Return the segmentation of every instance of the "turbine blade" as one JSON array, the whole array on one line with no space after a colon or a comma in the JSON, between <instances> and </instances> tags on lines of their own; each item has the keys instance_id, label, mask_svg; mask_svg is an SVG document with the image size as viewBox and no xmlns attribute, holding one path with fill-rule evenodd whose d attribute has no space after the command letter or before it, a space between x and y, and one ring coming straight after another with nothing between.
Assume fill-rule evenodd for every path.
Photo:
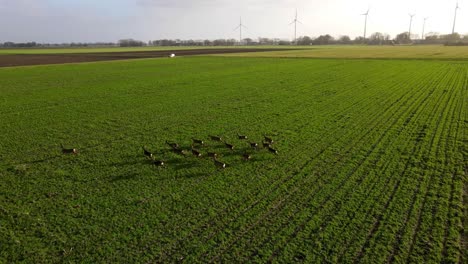
<instances>
[{"instance_id":1,"label":"turbine blade","mask_svg":"<svg viewBox=\"0 0 468 264\"><path fill-rule=\"evenodd\" d=\"M239 26L238 26L232 31L235 31L241 27Z\"/></svg>"},{"instance_id":2,"label":"turbine blade","mask_svg":"<svg viewBox=\"0 0 468 264\"><path fill-rule=\"evenodd\" d=\"M289 24L290 25L291 25L295 23L297 21L294 21Z\"/></svg>"},{"instance_id":3,"label":"turbine blade","mask_svg":"<svg viewBox=\"0 0 468 264\"><path fill-rule=\"evenodd\" d=\"M297 20L298 23L303 24L301 21Z\"/></svg>"}]
</instances>

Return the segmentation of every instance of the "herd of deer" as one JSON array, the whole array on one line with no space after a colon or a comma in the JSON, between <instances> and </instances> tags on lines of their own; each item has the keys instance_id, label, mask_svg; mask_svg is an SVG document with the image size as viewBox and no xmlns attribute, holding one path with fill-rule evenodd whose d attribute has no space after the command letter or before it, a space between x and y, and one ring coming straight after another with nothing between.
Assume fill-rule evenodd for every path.
<instances>
[{"instance_id":1,"label":"herd of deer","mask_svg":"<svg viewBox=\"0 0 468 264\"><path fill-rule=\"evenodd\" d=\"M192 142L191 149L189 150L181 148L179 144L172 142L166 141L166 144L170 147L171 151L175 153L186 157L190 155L190 154L198 158L205 156L209 158L212 158L215 166L222 169L226 168L227 164L217 159L220 155L215 152L207 152L204 154L199 150L194 147L202 147L206 145L204 140L192 138ZM274 142L272 138L265 136L263 143L263 147L267 149L270 153L278 154L278 151L273 148L272 145ZM165 161L156 159L154 155L143 146L144 155L152 160L155 165L160 166L165 166ZM235 149L235 146L225 141L219 136L214 136L210 135L209 139L213 141L222 143L227 148L232 151ZM242 159L247 161L252 159L252 154L246 152L242 154ZM250 147L255 150L258 150L259 144L253 142L249 142ZM244 135L238 135L238 140L246 140L249 138Z\"/></svg>"},{"instance_id":2,"label":"herd of deer","mask_svg":"<svg viewBox=\"0 0 468 264\"><path fill-rule=\"evenodd\" d=\"M194 157L200 158L204 156L201 151L196 149L195 146L201 147L205 145L205 141L203 140L192 138L191 153ZM171 142L166 141L166 143L170 148L171 151L182 156L186 157L190 155L190 150L183 149L179 144ZM166 166L165 161L157 159L153 153L147 150L145 146L143 146L143 152L144 156L150 159L154 165L159 166ZM271 146L274 142L272 138L265 135L262 144L263 148L274 154L278 154L278 151ZM212 158L215 166L222 169L226 168L227 164L223 162L218 160L219 155L214 152L207 152L205 155L210 158ZM213 141L222 143L227 148L232 151L236 148L234 145L226 142L219 136L214 136L210 135L209 139ZM78 154L78 150L74 148L65 148L61 143L62 153L65 154ZM247 161L252 159L252 154L246 152L242 154L242 159ZM259 150L259 144L255 142L249 142L250 148L254 150ZM248 137L244 135L238 135L238 139L243 141L248 139Z\"/></svg>"}]
</instances>

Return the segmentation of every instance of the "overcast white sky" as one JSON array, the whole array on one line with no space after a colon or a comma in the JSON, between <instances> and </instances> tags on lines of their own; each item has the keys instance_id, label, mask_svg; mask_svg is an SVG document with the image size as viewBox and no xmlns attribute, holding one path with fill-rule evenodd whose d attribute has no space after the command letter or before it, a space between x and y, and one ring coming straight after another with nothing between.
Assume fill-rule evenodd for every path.
<instances>
[{"instance_id":1,"label":"overcast white sky","mask_svg":"<svg viewBox=\"0 0 468 264\"><path fill-rule=\"evenodd\" d=\"M270 0L0 0L0 42L9 41L22 42L26 41L49 42L80 42L113 41L124 38L133 38L145 41L164 38L197 39L238 38L238 33L232 30L237 26L240 15L247 28L244 33L244 37L256 38L261 37L292 39L294 27L288 24L294 19L295 8L298 8L298 18L303 24L298 26L298 35L316 36L327 33L334 36L349 35L354 38L363 34L364 17L360 15L370 7L368 30L369 34L377 31L394 35L409 30L409 13L416 13L412 31L417 34L421 34L423 17L428 17L426 28L426 32L451 33L456 0ZM459 0L459 7L456 31L463 34L468 34L468 0Z\"/></svg>"}]
</instances>

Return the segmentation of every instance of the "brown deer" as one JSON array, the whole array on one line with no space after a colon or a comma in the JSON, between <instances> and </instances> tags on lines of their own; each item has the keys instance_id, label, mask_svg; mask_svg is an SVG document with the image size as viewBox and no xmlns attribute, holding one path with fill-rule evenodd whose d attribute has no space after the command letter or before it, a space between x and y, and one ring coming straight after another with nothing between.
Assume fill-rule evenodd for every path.
<instances>
[{"instance_id":1,"label":"brown deer","mask_svg":"<svg viewBox=\"0 0 468 264\"><path fill-rule=\"evenodd\" d=\"M258 144L254 142L250 142L249 145L250 143L251 148L257 149L258 148Z\"/></svg>"},{"instance_id":2,"label":"brown deer","mask_svg":"<svg viewBox=\"0 0 468 264\"><path fill-rule=\"evenodd\" d=\"M156 160L152 163L155 165L159 167L161 167L165 166L165 162L161 160Z\"/></svg>"},{"instance_id":3,"label":"brown deer","mask_svg":"<svg viewBox=\"0 0 468 264\"><path fill-rule=\"evenodd\" d=\"M215 166L221 169L227 168L226 167L226 163L219 161L215 158L213 158Z\"/></svg>"},{"instance_id":4,"label":"brown deer","mask_svg":"<svg viewBox=\"0 0 468 264\"><path fill-rule=\"evenodd\" d=\"M219 136L215 136L211 135L209 136L211 140L221 142L222 140L223 139Z\"/></svg>"},{"instance_id":5,"label":"brown deer","mask_svg":"<svg viewBox=\"0 0 468 264\"><path fill-rule=\"evenodd\" d=\"M178 149L180 147L179 144L175 143L168 142L166 139L166 144L168 145L173 149Z\"/></svg>"},{"instance_id":6,"label":"brown deer","mask_svg":"<svg viewBox=\"0 0 468 264\"><path fill-rule=\"evenodd\" d=\"M62 153L65 154L74 154L74 155L78 154L78 150L74 148L68 149L64 148L63 144L61 144Z\"/></svg>"},{"instance_id":7,"label":"brown deer","mask_svg":"<svg viewBox=\"0 0 468 264\"><path fill-rule=\"evenodd\" d=\"M274 142L272 138L265 136L264 137L265 142L268 142L269 144L273 144Z\"/></svg>"},{"instance_id":8,"label":"brown deer","mask_svg":"<svg viewBox=\"0 0 468 264\"><path fill-rule=\"evenodd\" d=\"M224 143L227 148L231 150L234 150L234 145L230 144L226 142Z\"/></svg>"},{"instance_id":9,"label":"brown deer","mask_svg":"<svg viewBox=\"0 0 468 264\"><path fill-rule=\"evenodd\" d=\"M179 149L173 149L172 151L177 154L184 156L187 156L187 154L186 150L181 149L177 148Z\"/></svg>"},{"instance_id":10,"label":"brown deer","mask_svg":"<svg viewBox=\"0 0 468 264\"><path fill-rule=\"evenodd\" d=\"M191 150L193 155L197 157L201 157L202 156L201 152L193 148L193 144L192 146L192 149Z\"/></svg>"},{"instance_id":11,"label":"brown deer","mask_svg":"<svg viewBox=\"0 0 468 264\"><path fill-rule=\"evenodd\" d=\"M245 161L251 160L252 159L252 155L247 153L244 153L242 157Z\"/></svg>"},{"instance_id":12,"label":"brown deer","mask_svg":"<svg viewBox=\"0 0 468 264\"><path fill-rule=\"evenodd\" d=\"M213 158L217 158L218 154L213 152L208 152L207 154L208 156Z\"/></svg>"},{"instance_id":13,"label":"brown deer","mask_svg":"<svg viewBox=\"0 0 468 264\"><path fill-rule=\"evenodd\" d=\"M204 145L204 141L202 140L192 138L193 143L196 144Z\"/></svg>"},{"instance_id":14,"label":"brown deer","mask_svg":"<svg viewBox=\"0 0 468 264\"><path fill-rule=\"evenodd\" d=\"M276 155L278 154L278 151L272 148L273 147L268 147L269 152L270 152Z\"/></svg>"},{"instance_id":15,"label":"brown deer","mask_svg":"<svg viewBox=\"0 0 468 264\"><path fill-rule=\"evenodd\" d=\"M145 146L141 147L143 148L144 154L145 156L151 159L152 157L153 159L153 154L147 150L146 150Z\"/></svg>"},{"instance_id":16,"label":"brown deer","mask_svg":"<svg viewBox=\"0 0 468 264\"><path fill-rule=\"evenodd\" d=\"M238 139L241 140L246 140L249 138L247 136L238 134Z\"/></svg>"}]
</instances>

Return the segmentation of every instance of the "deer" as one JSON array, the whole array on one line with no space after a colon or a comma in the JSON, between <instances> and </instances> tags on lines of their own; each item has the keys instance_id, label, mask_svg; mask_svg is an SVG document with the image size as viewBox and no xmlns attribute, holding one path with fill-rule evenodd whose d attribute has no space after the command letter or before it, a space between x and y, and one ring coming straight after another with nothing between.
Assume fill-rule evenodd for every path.
<instances>
[{"instance_id":1,"label":"deer","mask_svg":"<svg viewBox=\"0 0 468 264\"><path fill-rule=\"evenodd\" d=\"M215 158L213 158L215 166L221 169L227 168L226 167L226 163L219 161Z\"/></svg>"},{"instance_id":2,"label":"deer","mask_svg":"<svg viewBox=\"0 0 468 264\"><path fill-rule=\"evenodd\" d=\"M165 166L165 162L161 160L157 160L153 161L153 164L159 167L161 167Z\"/></svg>"},{"instance_id":3,"label":"deer","mask_svg":"<svg viewBox=\"0 0 468 264\"><path fill-rule=\"evenodd\" d=\"M269 144L273 144L274 142L272 138L265 136L264 137L265 142L268 142Z\"/></svg>"},{"instance_id":4,"label":"deer","mask_svg":"<svg viewBox=\"0 0 468 264\"><path fill-rule=\"evenodd\" d=\"M172 151L177 154L184 156L188 155L187 154L185 150L177 148L178 149L173 149Z\"/></svg>"},{"instance_id":5,"label":"deer","mask_svg":"<svg viewBox=\"0 0 468 264\"><path fill-rule=\"evenodd\" d=\"M204 141L202 140L197 139L193 138L192 139L193 143L196 144L204 145Z\"/></svg>"},{"instance_id":6,"label":"deer","mask_svg":"<svg viewBox=\"0 0 468 264\"><path fill-rule=\"evenodd\" d=\"M208 152L207 154L208 156L213 158L217 158L218 154L213 152Z\"/></svg>"},{"instance_id":7,"label":"deer","mask_svg":"<svg viewBox=\"0 0 468 264\"><path fill-rule=\"evenodd\" d=\"M180 147L179 144L175 143L168 142L166 139L166 144L168 145L173 149L178 149Z\"/></svg>"},{"instance_id":8,"label":"deer","mask_svg":"<svg viewBox=\"0 0 468 264\"><path fill-rule=\"evenodd\" d=\"M68 149L64 148L63 144L61 144L62 153L65 154L74 154L74 155L78 154L78 150L74 148Z\"/></svg>"},{"instance_id":9,"label":"deer","mask_svg":"<svg viewBox=\"0 0 468 264\"><path fill-rule=\"evenodd\" d=\"M278 151L272 148L273 147L268 147L268 151L276 155L278 154Z\"/></svg>"},{"instance_id":10,"label":"deer","mask_svg":"<svg viewBox=\"0 0 468 264\"><path fill-rule=\"evenodd\" d=\"M146 146L141 147L143 148L144 154L145 156L151 159L153 158L153 154L144 147Z\"/></svg>"},{"instance_id":11,"label":"deer","mask_svg":"<svg viewBox=\"0 0 468 264\"><path fill-rule=\"evenodd\" d=\"M257 149L258 148L258 144L254 142L250 142L249 145L250 143L251 148Z\"/></svg>"},{"instance_id":12,"label":"deer","mask_svg":"<svg viewBox=\"0 0 468 264\"><path fill-rule=\"evenodd\" d=\"M231 150L234 150L234 145L230 144L226 142L224 142L225 146Z\"/></svg>"},{"instance_id":13,"label":"deer","mask_svg":"<svg viewBox=\"0 0 468 264\"><path fill-rule=\"evenodd\" d=\"M251 160L252 158L251 154L245 153L244 153L242 157L245 161Z\"/></svg>"},{"instance_id":14,"label":"deer","mask_svg":"<svg viewBox=\"0 0 468 264\"><path fill-rule=\"evenodd\" d=\"M246 140L249 138L247 136L238 134L238 139L241 140Z\"/></svg>"},{"instance_id":15,"label":"deer","mask_svg":"<svg viewBox=\"0 0 468 264\"><path fill-rule=\"evenodd\" d=\"M211 135L209 136L211 140L221 142L222 140L223 139L219 136L215 136Z\"/></svg>"},{"instance_id":16,"label":"deer","mask_svg":"<svg viewBox=\"0 0 468 264\"><path fill-rule=\"evenodd\" d=\"M201 152L195 149L194 148L192 144L192 149L191 150L193 155L197 157L201 157L202 156Z\"/></svg>"}]
</instances>

